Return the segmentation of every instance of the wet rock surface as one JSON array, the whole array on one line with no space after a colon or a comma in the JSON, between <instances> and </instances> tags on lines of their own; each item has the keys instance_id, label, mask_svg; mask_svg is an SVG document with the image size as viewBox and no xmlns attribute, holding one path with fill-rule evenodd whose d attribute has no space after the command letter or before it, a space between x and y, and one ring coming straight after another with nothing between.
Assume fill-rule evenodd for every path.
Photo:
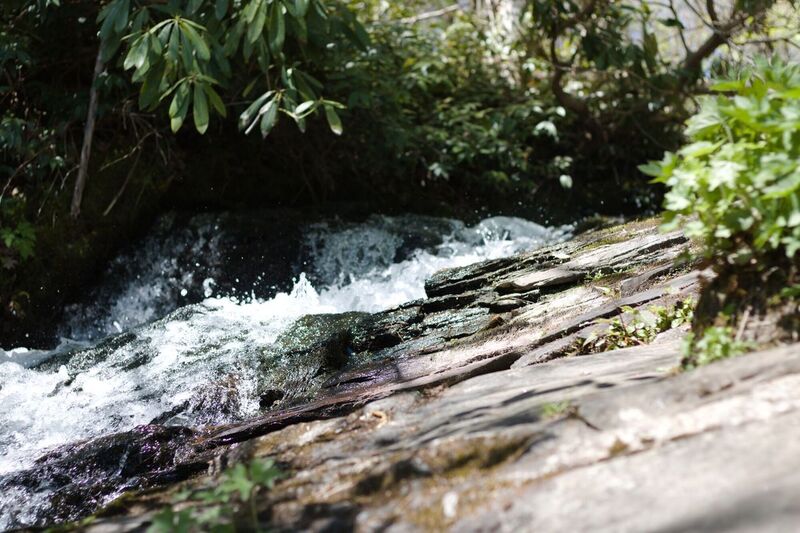
<instances>
[{"instance_id":1,"label":"wet rock surface","mask_svg":"<svg viewBox=\"0 0 800 533\"><path fill-rule=\"evenodd\" d=\"M108 500L93 497L101 480L115 488L105 494L160 485L162 490L132 496L86 528L90 531L143 531L182 478L190 486L209 482L218 471L218 464L269 455L283 465L289 476L256 502L265 526L279 530L496 531L654 530L685 531L709 527L786 530L800 518L800 481L794 436L800 424L800 347L795 344L730 360L688 373L677 373L685 328L666 331L649 344L578 357L574 349L607 319L625 313L628 307L669 306L697 293L708 273L673 265L690 244L679 234L659 234L652 220L584 234L568 242L511 257L439 272L425 284L429 298L376 314L319 315L298 320L265 357L300 357L311 362L305 375L261 391L262 414L246 421L197 431L148 425L153 435L169 434L170 452L138 459L133 474L120 479L99 466L75 494L81 505L66 505L57 520L84 515ZM108 462L125 454L114 444L91 443ZM38 468L60 459L44 458ZM94 451L71 461L75 466Z\"/></svg>"},{"instance_id":2,"label":"wet rock surface","mask_svg":"<svg viewBox=\"0 0 800 533\"><path fill-rule=\"evenodd\" d=\"M71 444L57 448L38 459L32 468L0 477L0 489L28 502L22 516L11 516L13 521L34 526L42 526L55 522L73 520L107 503L131 488L141 489L181 480L206 468L206 464L182 457L182 450L196 434L188 428L152 425L137 427L130 431ZM37 497L46 488L47 497Z\"/></svg>"}]
</instances>

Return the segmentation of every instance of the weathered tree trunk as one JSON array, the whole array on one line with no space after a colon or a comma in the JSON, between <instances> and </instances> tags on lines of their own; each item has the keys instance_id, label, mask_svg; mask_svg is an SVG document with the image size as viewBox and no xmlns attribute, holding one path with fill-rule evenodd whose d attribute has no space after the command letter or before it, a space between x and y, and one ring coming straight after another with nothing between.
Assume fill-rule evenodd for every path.
<instances>
[{"instance_id":1,"label":"weathered tree trunk","mask_svg":"<svg viewBox=\"0 0 800 533\"><path fill-rule=\"evenodd\" d=\"M95 126L98 103L98 97L97 82L104 69L104 62L102 56L102 47L99 47L95 62L86 121L77 179L75 184L71 206L71 216L76 219L79 215L88 173L88 169Z\"/></svg>"}]
</instances>

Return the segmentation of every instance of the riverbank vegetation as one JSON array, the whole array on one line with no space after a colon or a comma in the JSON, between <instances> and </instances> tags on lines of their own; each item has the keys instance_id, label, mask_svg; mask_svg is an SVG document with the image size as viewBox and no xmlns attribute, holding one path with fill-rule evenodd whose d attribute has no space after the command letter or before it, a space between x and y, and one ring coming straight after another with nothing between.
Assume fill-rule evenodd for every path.
<instances>
[{"instance_id":1,"label":"riverbank vegetation","mask_svg":"<svg viewBox=\"0 0 800 533\"><path fill-rule=\"evenodd\" d=\"M703 98L698 112L688 120L686 132L689 142L676 152L667 152L662 161L641 168L669 187L665 199L664 229L684 228L686 235L700 243L698 254L714 271L717 276L704 292L693 334L689 339L685 364L693 366L744 352L749 347L796 339L799 316L795 292L791 290L797 283L800 242L800 171L797 164L800 149L800 67L776 60L763 60L710 87L716 95Z\"/></svg>"},{"instance_id":2,"label":"riverbank vegetation","mask_svg":"<svg viewBox=\"0 0 800 533\"><path fill-rule=\"evenodd\" d=\"M0 7L0 289L2 346L35 341L36 321L49 320L128 238L142 232L155 214L172 207L197 211L275 206L323 206L343 202L363 204L367 209L424 211L451 214L479 208L556 220L596 213L631 214L658 209L664 189L637 170L638 165L679 148L684 136L683 121L697 109L698 96L713 90L709 79L734 76L760 55L794 57L797 17L791 2L541 1L458 4L439 2L388 3L371 0L109 0L9 0ZM762 193L745 209L765 210L772 225L753 222L748 229L721 223L702 234L714 252L722 241L738 243L724 254L736 262L757 251L795 251L794 194L781 184L793 153L781 128L793 127L792 84L786 66L771 71L762 95L748 84L721 86L714 113L728 113L735 127L701 125L713 112L707 103L686 133L696 143L672 156L690 171L706 171L728 161L727 170L752 182L735 181L732 196L703 213L724 221L740 211L719 212L754 185ZM678 194L689 204L716 199L671 183L667 208L679 213ZM776 180L753 183L762 164ZM753 130L763 117L776 131ZM778 83L785 85L783 97L773 96ZM719 159L728 150L742 159Z\"/></svg>"}]
</instances>

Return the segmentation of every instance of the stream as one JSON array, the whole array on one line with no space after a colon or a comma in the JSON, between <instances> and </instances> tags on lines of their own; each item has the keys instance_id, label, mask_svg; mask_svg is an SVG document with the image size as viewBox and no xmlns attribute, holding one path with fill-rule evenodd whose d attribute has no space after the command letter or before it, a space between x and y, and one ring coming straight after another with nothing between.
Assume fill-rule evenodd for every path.
<instances>
[{"instance_id":1,"label":"stream","mask_svg":"<svg viewBox=\"0 0 800 533\"><path fill-rule=\"evenodd\" d=\"M313 380L320 365L309 356L286 356L308 339L301 316L349 313L324 320L346 320L425 298L424 280L438 270L501 257L568 239L571 227L545 227L519 218L493 217L471 226L456 220L409 215L392 217L374 215L359 223L331 220L283 226L274 215L254 220L222 214L187 217L172 215L162 218L147 237L112 261L102 279L77 303L69 307L58 332L62 340L53 350L0 349L0 529L47 523L50 486L45 480L22 486L20 473L35 466L39 457L66 444L150 424L195 427L242 421L267 409L313 399Z\"/></svg>"}]
</instances>

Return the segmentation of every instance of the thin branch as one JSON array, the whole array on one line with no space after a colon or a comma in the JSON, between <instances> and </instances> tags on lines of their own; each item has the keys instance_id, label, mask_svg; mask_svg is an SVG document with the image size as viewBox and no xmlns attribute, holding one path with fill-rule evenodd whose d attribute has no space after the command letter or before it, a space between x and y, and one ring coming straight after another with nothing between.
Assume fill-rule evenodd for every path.
<instances>
[{"instance_id":1,"label":"thin branch","mask_svg":"<svg viewBox=\"0 0 800 533\"><path fill-rule=\"evenodd\" d=\"M684 3L695 15L697 18L703 25L712 30L716 30L715 29L714 25L706 20L703 14L694 6L690 0L686 0Z\"/></svg>"},{"instance_id":2,"label":"thin branch","mask_svg":"<svg viewBox=\"0 0 800 533\"><path fill-rule=\"evenodd\" d=\"M151 130L151 131L140 137L137 143L130 151L116 159L103 165L98 172L101 172L123 161L140 152L140 149L145 140L152 135L155 134L155 130Z\"/></svg>"},{"instance_id":3,"label":"thin branch","mask_svg":"<svg viewBox=\"0 0 800 533\"><path fill-rule=\"evenodd\" d=\"M715 0L706 0L706 9L712 22L714 26L718 25L719 19L716 11Z\"/></svg>"},{"instance_id":4,"label":"thin branch","mask_svg":"<svg viewBox=\"0 0 800 533\"><path fill-rule=\"evenodd\" d=\"M565 91L562 85L562 79L569 70L577 54L574 54L567 63L560 59L556 50L557 39L565 30L570 29L592 15L598 3L598 0L590 0L581 11L566 20L561 24L552 28L550 36L549 51L549 60L553 68L553 74L550 81L551 89L554 95L561 106L586 118L593 129L595 129L596 123L586 102Z\"/></svg>"},{"instance_id":5,"label":"thin branch","mask_svg":"<svg viewBox=\"0 0 800 533\"><path fill-rule=\"evenodd\" d=\"M680 24L677 28L679 37L686 53L688 54L690 53L690 49L686 40L685 37L683 25L679 18L679 16L675 7L673 0L669 0L669 8L673 15L673 18Z\"/></svg>"},{"instance_id":6,"label":"thin branch","mask_svg":"<svg viewBox=\"0 0 800 533\"><path fill-rule=\"evenodd\" d=\"M97 82L104 69L104 62L102 56L102 43L98 46L98 50L95 63L86 122L78 174L73 194L71 209L71 216L76 219L79 215L84 191L86 183L90 156L95 127L98 104L98 93Z\"/></svg>"},{"instance_id":7,"label":"thin branch","mask_svg":"<svg viewBox=\"0 0 800 533\"><path fill-rule=\"evenodd\" d=\"M446 7L410 17L399 19L398 22L406 24L413 24L421 21L440 17L460 10L461 8L459 4L454 4Z\"/></svg>"},{"instance_id":8,"label":"thin branch","mask_svg":"<svg viewBox=\"0 0 800 533\"><path fill-rule=\"evenodd\" d=\"M698 48L686 56L683 63L683 68L688 76L693 76L700 71L702 61L708 57L720 46L726 43L733 33L743 22L743 18L736 18L723 25L718 25L713 34L708 37Z\"/></svg>"},{"instance_id":9,"label":"thin branch","mask_svg":"<svg viewBox=\"0 0 800 533\"><path fill-rule=\"evenodd\" d=\"M46 148L42 148L20 164L11 175L8 179L4 187L0 193L0 202L2 200L13 181L22 171L24 169L35 160L38 156L42 154Z\"/></svg>"},{"instance_id":10,"label":"thin branch","mask_svg":"<svg viewBox=\"0 0 800 533\"><path fill-rule=\"evenodd\" d=\"M104 217L108 215L122 196L128 185L138 165L139 161L141 157L141 150L137 151L137 156L130 168L125 180L119 190L106 209L103 213Z\"/></svg>"},{"instance_id":11,"label":"thin branch","mask_svg":"<svg viewBox=\"0 0 800 533\"><path fill-rule=\"evenodd\" d=\"M800 45L793 40L798 36L795 34L777 37L754 39L749 39L739 42L735 41L731 41L731 44L740 47L750 45L767 45L779 43L783 43L796 48L800 49Z\"/></svg>"}]
</instances>

